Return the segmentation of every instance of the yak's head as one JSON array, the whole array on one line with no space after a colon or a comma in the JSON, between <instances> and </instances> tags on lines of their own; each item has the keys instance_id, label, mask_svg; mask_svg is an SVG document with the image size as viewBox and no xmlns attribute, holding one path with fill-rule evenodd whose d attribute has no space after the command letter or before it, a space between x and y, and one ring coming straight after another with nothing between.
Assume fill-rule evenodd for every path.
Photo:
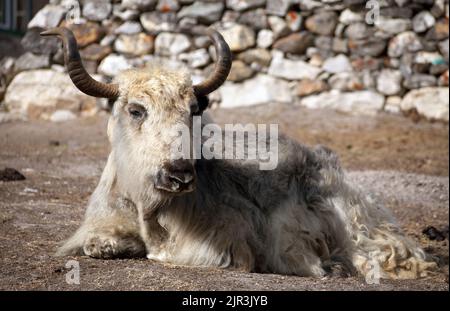
<instances>
[{"instance_id":1,"label":"yak's head","mask_svg":"<svg viewBox=\"0 0 450 311\"><path fill-rule=\"evenodd\" d=\"M70 77L77 88L84 93L91 96L112 99L114 105L108 127L108 135L112 145L112 154L115 165L118 186L134 197L138 192L142 195L159 194L163 196L172 195L192 191L195 185L195 174L193 157L179 159L179 154L174 155L174 151L179 150L179 144L184 140L180 139L180 129L192 128L193 115L201 115L208 105L207 95L221 86L227 78L231 65L231 54L228 46L221 35L212 29L205 30L215 45L217 56L217 62L213 74L203 82L194 86L187 71L171 71L158 66L150 67L150 69L128 70L118 75L112 84L107 84L96 81L87 73L82 64L73 32L65 28L55 28L41 34L45 36L56 35L63 39L65 54L65 61ZM190 144L193 139L188 139Z\"/></svg>"}]
</instances>

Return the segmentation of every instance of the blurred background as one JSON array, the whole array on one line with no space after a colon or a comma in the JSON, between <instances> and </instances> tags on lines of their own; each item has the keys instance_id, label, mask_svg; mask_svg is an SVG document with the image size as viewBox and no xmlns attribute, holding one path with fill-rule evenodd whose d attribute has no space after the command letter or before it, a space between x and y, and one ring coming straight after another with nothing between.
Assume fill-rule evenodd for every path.
<instances>
[{"instance_id":1,"label":"blurred background","mask_svg":"<svg viewBox=\"0 0 450 311\"><path fill-rule=\"evenodd\" d=\"M194 82L199 81L211 71L215 54L206 37L190 37L179 32L201 25L213 25L224 35L234 54L233 68L226 84L210 96L214 107L230 108L267 103L289 103L311 108L327 108L359 115L374 115L380 112L409 115L415 118L448 121L448 26L448 0L202 0L198 1L186 0L56 0L50 1L0 0L0 98L2 119L23 118L62 119L93 114L106 103L85 97L73 87L64 72L60 43L54 39L41 39L38 34L44 29L64 25L75 32L86 68L99 79L108 81L121 70L133 67L142 67L152 61L163 61L174 67L187 66L192 72Z\"/></svg>"}]
</instances>

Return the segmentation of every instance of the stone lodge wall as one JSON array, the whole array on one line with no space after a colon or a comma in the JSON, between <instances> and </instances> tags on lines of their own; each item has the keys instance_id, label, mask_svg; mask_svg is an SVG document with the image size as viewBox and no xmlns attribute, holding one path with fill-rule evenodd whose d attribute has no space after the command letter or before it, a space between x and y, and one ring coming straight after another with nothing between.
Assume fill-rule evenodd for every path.
<instances>
[{"instance_id":1,"label":"stone lodge wall","mask_svg":"<svg viewBox=\"0 0 450 311\"><path fill-rule=\"evenodd\" d=\"M175 68L186 65L191 71L195 83L211 72L215 55L210 43L206 37L192 37L180 32L201 25L211 25L222 33L234 54L232 70L227 82L221 89L210 95L213 105L227 108L271 102L297 104L312 108L326 107L355 114L374 114L380 111L420 115L428 119L449 121L448 81L449 47L448 0L202 0L198 1L186 0L53 0L39 12L28 25L28 31L22 40L24 54L0 59L0 107L7 112L2 114L33 118L38 117L58 121L95 113L98 102L75 90L64 71L60 43L55 39L41 39L38 34L42 29L63 25L73 30L78 40L85 66L97 79L110 80L121 70L133 67L143 67L151 61L162 61Z\"/></svg>"}]
</instances>

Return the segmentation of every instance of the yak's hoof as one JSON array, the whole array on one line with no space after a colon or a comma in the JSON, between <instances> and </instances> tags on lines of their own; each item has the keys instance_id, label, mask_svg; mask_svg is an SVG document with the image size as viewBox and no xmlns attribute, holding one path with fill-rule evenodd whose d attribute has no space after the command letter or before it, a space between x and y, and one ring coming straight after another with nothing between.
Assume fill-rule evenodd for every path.
<instances>
[{"instance_id":1,"label":"yak's hoof","mask_svg":"<svg viewBox=\"0 0 450 311\"><path fill-rule=\"evenodd\" d=\"M122 258L141 257L145 256L145 247L142 241L137 239L127 238L119 238L104 236L95 236L89 239L88 239L83 248L85 255L95 258L105 259Z\"/></svg>"},{"instance_id":2,"label":"yak's hoof","mask_svg":"<svg viewBox=\"0 0 450 311\"><path fill-rule=\"evenodd\" d=\"M113 238L96 236L89 239L85 244L83 248L85 254L91 257L96 258L110 259L116 257L118 253L117 246L117 240Z\"/></svg>"},{"instance_id":3,"label":"yak's hoof","mask_svg":"<svg viewBox=\"0 0 450 311\"><path fill-rule=\"evenodd\" d=\"M348 264L341 262L332 261L324 264L323 267L326 273L326 276L344 278L353 276L356 272L354 268Z\"/></svg>"}]
</instances>

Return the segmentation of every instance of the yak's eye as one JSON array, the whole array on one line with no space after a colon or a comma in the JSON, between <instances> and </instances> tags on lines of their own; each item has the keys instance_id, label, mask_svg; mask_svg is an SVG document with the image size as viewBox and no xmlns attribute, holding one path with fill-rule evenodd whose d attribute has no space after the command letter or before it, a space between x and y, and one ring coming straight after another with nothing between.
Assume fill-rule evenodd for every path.
<instances>
[{"instance_id":1,"label":"yak's eye","mask_svg":"<svg viewBox=\"0 0 450 311\"><path fill-rule=\"evenodd\" d=\"M130 115L133 119L139 120L143 119L146 115L146 110L142 105L136 104L129 104L128 111Z\"/></svg>"}]
</instances>

